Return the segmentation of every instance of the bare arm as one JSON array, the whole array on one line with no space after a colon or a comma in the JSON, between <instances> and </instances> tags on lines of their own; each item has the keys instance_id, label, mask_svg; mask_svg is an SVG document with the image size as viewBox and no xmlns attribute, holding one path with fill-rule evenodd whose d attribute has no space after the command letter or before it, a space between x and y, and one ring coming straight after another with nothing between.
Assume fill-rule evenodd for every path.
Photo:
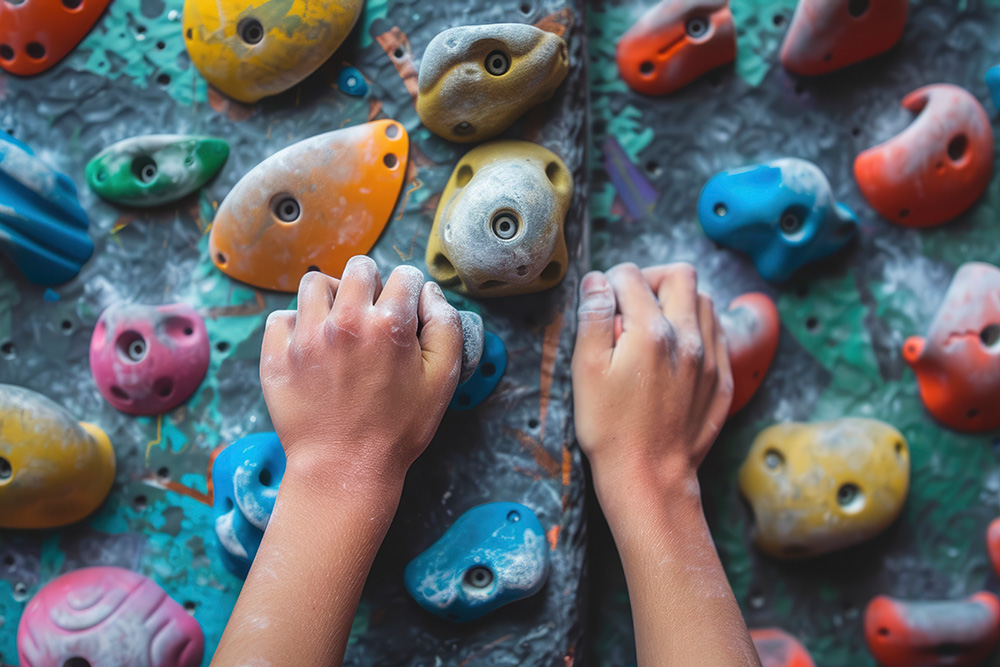
<instances>
[{"instance_id":1,"label":"bare arm","mask_svg":"<svg viewBox=\"0 0 1000 667\"><path fill-rule=\"evenodd\" d=\"M578 439L591 464L597 496L610 526L623 563L633 612L638 660L640 667L705 664L739 667L760 664L743 619L720 562L701 507L697 470L723 425L731 401L732 379L724 340L710 298L697 293L694 269L687 265L670 265L641 271L627 263L604 273L588 273L582 285L577 344L573 360L573 385ZM615 315L620 315L621 334L616 336Z\"/></svg>"},{"instance_id":2,"label":"bare arm","mask_svg":"<svg viewBox=\"0 0 1000 667\"><path fill-rule=\"evenodd\" d=\"M287 467L267 530L212 664L218 666L341 665L352 622L369 569L397 508L406 470L426 447L437 428L458 382L462 345L461 321L436 284L426 283L416 268L398 267L383 287L373 260L359 256L349 262L342 281L312 272L299 285L298 311L276 312L268 319L261 356L261 381L271 418L287 455Z\"/></svg>"}]
</instances>

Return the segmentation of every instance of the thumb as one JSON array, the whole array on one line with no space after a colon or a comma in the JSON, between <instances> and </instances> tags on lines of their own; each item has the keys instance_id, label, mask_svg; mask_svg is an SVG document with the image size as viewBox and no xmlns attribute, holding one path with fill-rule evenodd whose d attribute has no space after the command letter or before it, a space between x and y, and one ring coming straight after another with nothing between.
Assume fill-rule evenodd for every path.
<instances>
[{"instance_id":1,"label":"thumb","mask_svg":"<svg viewBox=\"0 0 1000 667\"><path fill-rule=\"evenodd\" d=\"M581 295L578 310L578 324L576 346L573 359L589 364L600 363L609 364L616 337L615 332L616 299L611 285L603 273L594 271L585 275L581 283Z\"/></svg>"},{"instance_id":2,"label":"thumb","mask_svg":"<svg viewBox=\"0 0 1000 667\"><path fill-rule=\"evenodd\" d=\"M423 287L419 298L418 313L420 324L419 339L427 377L433 386L450 386L452 393L457 386L461 367L463 348L463 327L457 310L448 303L439 285L434 282L426 282Z\"/></svg>"}]
</instances>

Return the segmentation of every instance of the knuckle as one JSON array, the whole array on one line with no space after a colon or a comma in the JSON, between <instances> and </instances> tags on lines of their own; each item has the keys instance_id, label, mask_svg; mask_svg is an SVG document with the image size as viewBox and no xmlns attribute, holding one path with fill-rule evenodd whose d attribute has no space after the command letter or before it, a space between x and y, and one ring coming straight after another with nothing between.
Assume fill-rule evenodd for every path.
<instances>
[{"instance_id":1,"label":"knuckle","mask_svg":"<svg viewBox=\"0 0 1000 667\"><path fill-rule=\"evenodd\" d=\"M668 268L679 278L686 280L697 280L697 272L695 268L692 264L685 262L672 263Z\"/></svg>"}]
</instances>

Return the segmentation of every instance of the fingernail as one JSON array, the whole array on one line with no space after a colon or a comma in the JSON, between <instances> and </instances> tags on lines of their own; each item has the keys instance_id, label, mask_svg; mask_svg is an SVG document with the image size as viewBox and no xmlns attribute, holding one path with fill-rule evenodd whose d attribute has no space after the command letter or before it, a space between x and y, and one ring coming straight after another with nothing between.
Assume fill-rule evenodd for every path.
<instances>
[{"instance_id":1,"label":"fingernail","mask_svg":"<svg viewBox=\"0 0 1000 667\"><path fill-rule=\"evenodd\" d=\"M605 275L598 271L592 271L585 275L581 282L581 293L584 298L592 297L606 292L610 289L610 285Z\"/></svg>"}]
</instances>

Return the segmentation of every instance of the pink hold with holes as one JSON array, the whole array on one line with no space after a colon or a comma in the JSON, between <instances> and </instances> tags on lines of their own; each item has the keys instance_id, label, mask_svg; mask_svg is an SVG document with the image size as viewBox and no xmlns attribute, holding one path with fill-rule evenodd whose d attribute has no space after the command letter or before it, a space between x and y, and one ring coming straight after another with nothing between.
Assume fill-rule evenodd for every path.
<instances>
[{"instance_id":1,"label":"pink hold with holes","mask_svg":"<svg viewBox=\"0 0 1000 667\"><path fill-rule=\"evenodd\" d=\"M93 377L102 395L118 410L135 415L158 415L173 409L191 396L205 377L210 359L210 345L204 321L192 307L182 304L159 306L123 304L109 307L102 314L93 333L90 348L90 366Z\"/></svg>"},{"instance_id":2,"label":"pink hold with holes","mask_svg":"<svg viewBox=\"0 0 1000 667\"><path fill-rule=\"evenodd\" d=\"M152 580L140 574L117 567L91 567L61 575L42 588L26 606L17 630L17 652L22 667L46 667L124 665L132 667L198 667L201 663L204 651L204 635L197 621Z\"/></svg>"}]
</instances>

